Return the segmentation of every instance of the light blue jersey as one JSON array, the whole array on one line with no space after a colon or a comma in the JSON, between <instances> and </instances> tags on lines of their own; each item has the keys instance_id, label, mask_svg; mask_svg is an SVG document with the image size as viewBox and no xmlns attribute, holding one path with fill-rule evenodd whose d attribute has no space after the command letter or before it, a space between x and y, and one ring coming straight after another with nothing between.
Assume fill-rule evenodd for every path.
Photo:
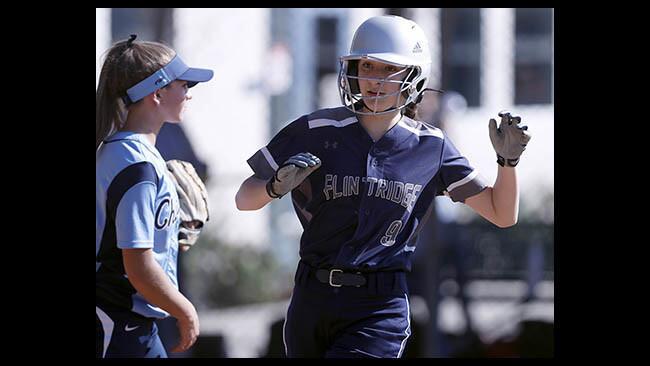
<instances>
[{"instance_id":1,"label":"light blue jersey","mask_svg":"<svg viewBox=\"0 0 650 366\"><path fill-rule=\"evenodd\" d=\"M122 258L122 249L143 248L152 248L155 259L177 289L177 275L178 237L180 204L174 184L166 175L167 168L164 160L156 148L141 134L125 131L116 133L108 137L98 151L96 158L96 304L126 309L149 318L163 318L169 315L166 311L149 303L128 281Z\"/></svg>"}]
</instances>

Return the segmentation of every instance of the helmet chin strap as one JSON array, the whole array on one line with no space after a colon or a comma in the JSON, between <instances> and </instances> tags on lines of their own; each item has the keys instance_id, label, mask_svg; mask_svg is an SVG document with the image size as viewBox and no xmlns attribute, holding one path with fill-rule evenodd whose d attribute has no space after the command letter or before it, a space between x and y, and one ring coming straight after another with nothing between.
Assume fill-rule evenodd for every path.
<instances>
[{"instance_id":1,"label":"helmet chin strap","mask_svg":"<svg viewBox=\"0 0 650 366\"><path fill-rule=\"evenodd\" d=\"M377 112L373 110L367 105L363 99L361 97L360 101L363 106L369 111L375 114L382 114L387 113L392 111L396 111L404 109L407 105L407 104L402 105L401 107L396 107L394 106L387 109L383 111ZM441 90L432 88L426 88L422 90L422 91L414 101L415 104L419 104L422 101L424 93L428 91L437 92L435 93L443 94L445 90Z\"/></svg>"},{"instance_id":2,"label":"helmet chin strap","mask_svg":"<svg viewBox=\"0 0 650 366\"><path fill-rule=\"evenodd\" d=\"M362 98L360 101L366 109L374 114L381 115L379 114L384 114L393 111L398 111L404 108L406 106L399 107L399 108L394 106L387 109L379 112L375 111L368 106Z\"/></svg>"},{"instance_id":3,"label":"helmet chin strap","mask_svg":"<svg viewBox=\"0 0 650 366\"><path fill-rule=\"evenodd\" d=\"M393 106L386 109L382 111L374 111L376 110L370 108L365 102L364 98L360 98L360 101L365 108L372 113L378 115L388 113L393 111L397 111L401 110L406 107L406 103L398 107L397 105L400 104L400 98L404 98L402 95L402 92L399 92L395 95L397 98ZM377 98L372 98L375 99L379 99L383 97L375 97ZM405 101L409 99L405 98L404 103Z\"/></svg>"}]
</instances>

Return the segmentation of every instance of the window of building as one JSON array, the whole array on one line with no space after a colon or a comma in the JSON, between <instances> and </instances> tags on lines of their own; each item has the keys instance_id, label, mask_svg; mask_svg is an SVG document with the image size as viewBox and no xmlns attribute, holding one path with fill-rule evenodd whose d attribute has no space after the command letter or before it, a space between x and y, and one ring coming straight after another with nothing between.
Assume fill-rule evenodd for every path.
<instances>
[{"instance_id":1,"label":"window of building","mask_svg":"<svg viewBox=\"0 0 650 366\"><path fill-rule=\"evenodd\" d=\"M441 33L441 86L443 90L453 90L464 96L469 106L480 106L480 100L481 46L480 9L476 8L443 8L440 13Z\"/></svg>"},{"instance_id":2,"label":"window of building","mask_svg":"<svg viewBox=\"0 0 650 366\"><path fill-rule=\"evenodd\" d=\"M316 85L320 86L323 79L329 80L337 75L339 67L338 42L338 31L339 19L332 16L319 16L316 20L316 32L317 42L315 42L317 59L316 62ZM314 108L319 108L321 99L321 91L318 86L315 91L314 100ZM335 89L336 84L330 86Z\"/></svg>"},{"instance_id":3,"label":"window of building","mask_svg":"<svg viewBox=\"0 0 650 366\"><path fill-rule=\"evenodd\" d=\"M526 104L547 104L553 102L552 88L553 72L553 9L527 8L516 8L515 13L515 104L519 105Z\"/></svg>"},{"instance_id":4,"label":"window of building","mask_svg":"<svg viewBox=\"0 0 650 366\"><path fill-rule=\"evenodd\" d=\"M412 11L408 8L386 8L385 11L386 15L393 15L400 16L405 18L410 19Z\"/></svg>"},{"instance_id":5,"label":"window of building","mask_svg":"<svg viewBox=\"0 0 650 366\"><path fill-rule=\"evenodd\" d=\"M154 41L162 42L168 45L172 46L173 36L173 24L172 20L173 12L173 8L113 8L111 15L111 34L113 42L129 38L130 34L138 34L138 40Z\"/></svg>"}]
</instances>

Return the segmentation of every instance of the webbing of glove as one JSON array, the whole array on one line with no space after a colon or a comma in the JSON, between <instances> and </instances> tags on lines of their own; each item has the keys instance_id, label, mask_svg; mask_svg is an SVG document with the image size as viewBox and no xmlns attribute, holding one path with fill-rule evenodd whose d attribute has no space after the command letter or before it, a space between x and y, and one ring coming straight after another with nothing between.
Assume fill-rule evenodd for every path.
<instances>
[{"instance_id":1,"label":"webbing of glove","mask_svg":"<svg viewBox=\"0 0 650 366\"><path fill-rule=\"evenodd\" d=\"M207 191L203 183L191 163L179 160L169 160L167 164L168 171L170 178L174 183L178 195L180 206L180 215L181 223L179 229L179 243L186 245L193 245L197 240L203 226L209 219L209 212L207 195Z\"/></svg>"},{"instance_id":2,"label":"webbing of glove","mask_svg":"<svg viewBox=\"0 0 650 366\"><path fill-rule=\"evenodd\" d=\"M195 170L191 163L179 160L171 160L167 162L167 167L176 187L180 202L181 208L181 220L189 222L192 221L199 221L202 225L209 220L209 212L207 194L207 190Z\"/></svg>"}]
</instances>

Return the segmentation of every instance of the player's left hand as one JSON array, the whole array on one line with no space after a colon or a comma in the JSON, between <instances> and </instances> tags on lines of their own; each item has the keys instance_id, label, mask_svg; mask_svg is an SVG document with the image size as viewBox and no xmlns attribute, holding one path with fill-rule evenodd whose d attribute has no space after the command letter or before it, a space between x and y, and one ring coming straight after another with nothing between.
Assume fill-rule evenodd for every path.
<instances>
[{"instance_id":1,"label":"player's left hand","mask_svg":"<svg viewBox=\"0 0 650 366\"><path fill-rule=\"evenodd\" d=\"M506 165L512 167L516 166L531 137L530 133L527 130L529 126L520 125L521 117L517 116L512 116L510 112L503 111L498 114L501 119L498 129L494 118L489 120L489 133L492 145L497 154L497 162L502 166Z\"/></svg>"},{"instance_id":2,"label":"player's left hand","mask_svg":"<svg viewBox=\"0 0 650 366\"><path fill-rule=\"evenodd\" d=\"M179 235L179 241L180 249L183 253L189 250L199 237L201 229L203 225L199 220L193 220L195 221L181 222L181 225Z\"/></svg>"},{"instance_id":3,"label":"player's left hand","mask_svg":"<svg viewBox=\"0 0 650 366\"><path fill-rule=\"evenodd\" d=\"M181 222L179 229L178 240L182 251L187 251L190 247L194 245L198 239L201 233L203 227L203 223L199 221L195 220L196 221L185 221Z\"/></svg>"}]
</instances>

